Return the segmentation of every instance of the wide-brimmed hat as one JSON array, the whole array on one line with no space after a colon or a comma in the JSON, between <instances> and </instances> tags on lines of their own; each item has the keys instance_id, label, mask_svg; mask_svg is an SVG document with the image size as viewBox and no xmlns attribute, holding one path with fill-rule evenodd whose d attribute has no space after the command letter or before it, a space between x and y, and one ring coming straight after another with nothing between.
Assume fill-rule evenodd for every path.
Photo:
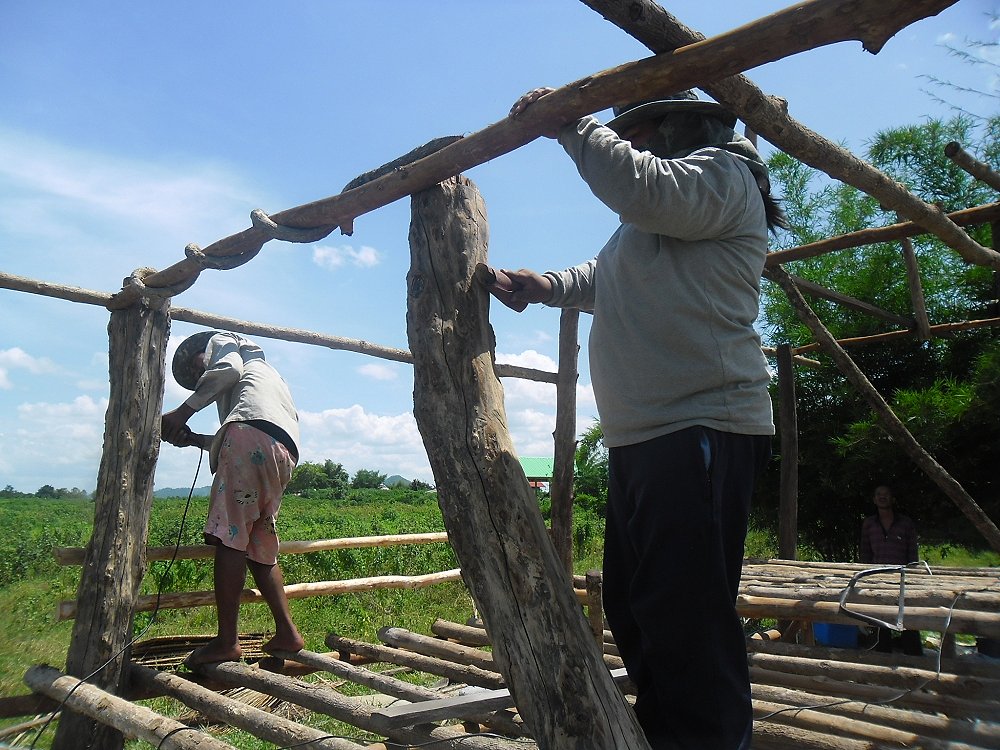
<instances>
[{"instance_id":1,"label":"wide-brimmed hat","mask_svg":"<svg viewBox=\"0 0 1000 750\"><path fill-rule=\"evenodd\" d=\"M197 333L185 339L178 347L172 361L172 373L178 384L189 390L194 390L202 372L197 370L193 361L194 356L205 351L211 337L221 332L211 330Z\"/></svg>"},{"instance_id":2,"label":"wide-brimmed hat","mask_svg":"<svg viewBox=\"0 0 1000 750\"><path fill-rule=\"evenodd\" d=\"M630 104L613 108L614 118L606 124L618 133L632 125L645 120L656 119L674 113L683 113L702 114L716 117L730 127L735 126L736 116L718 103L699 99L693 90L685 90L661 99Z\"/></svg>"}]
</instances>

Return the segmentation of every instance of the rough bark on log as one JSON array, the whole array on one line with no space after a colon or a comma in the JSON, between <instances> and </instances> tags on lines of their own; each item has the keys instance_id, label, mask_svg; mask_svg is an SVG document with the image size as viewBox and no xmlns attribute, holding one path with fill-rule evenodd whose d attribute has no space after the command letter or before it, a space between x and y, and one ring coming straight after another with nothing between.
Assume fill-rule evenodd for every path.
<instances>
[{"instance_id":1,"label":"rough bark on log","mask_svg":"<svg viewBox=\"0 0 1000 750\"><path fill-rule=\"evenodd\" d=\"M810 49L850 39L861 39L866 49L877 50L900 29L953 4L956 0L898 0L878 4L865 0L811 0L709 40L586 77L561 88L532 106L518 120L504 119L407 166L344 193L271 215L276 224L296 228L349 226L355 217L431 186L535 140L552 122L565 122L616 105L690 88ZM207 257L236 256L258 251L269 237L263 230L253 227L213 243L202 251ZM149 287L166 287L191 278L201 271L196 261L187 258L145 280ZM933 231L943 231L945 242L956 241L945 222L932 212L920 212L920 222ZM117 294L111 304L126 306L134 300L134 291ZM973 243L975 251L990 253L1000 261L1000 255ZM752 127L766 137L773 128ZM895 201L882 203L896 209Z\"/></svg>"},{"instance_id":2,"label":"rough bark on log","mask_svg":"<svg viewBox=\"0 0 1000 750\"><path fill-rule=\"evenodd\" d=\"M152 301L112 312L108 328L110 392L106 417L103 450L96 487L94 531L87 547L76 607L82 615L75 623L67 658L67 673L83 678L102 668L89 681L115 693L120 687L127 656L125 651L132 632L134 607L146 566L144 554L153 488L153 478L159 447L159 422L162 405L166 344L169 332L168 305ZM53 745L56 750L79 750L84 747L111 750L122 745L123 737L116 731L72 712L64 712Z\"/></svg>"},{"instance_id":3,"label":"rough bark on log","mask_svg":"<svg viewBox=\"0 0 1000 750\"><path fill-rule=\"evenodd\" d=\"M318 750L362 750L365 746L345 739L330 737L328 733L292 721L205 688L179 676L132 664L130 668L130 678L138 686L150 691L158 690L217 722L241 729L257 737L282 747L303 746Z\"/></svg>"},{"instance_id":4,"label":"rough bark on log","mask_svg":"<svg viewBox=\"0 0 1000 750\"><path fill-rule=\"evenodd\" d=\"M735 114L755 132L793 157L873 196L884 206L919 224L942 239L968 262L1000 268L1000 253L980 245L950 220L939 208L916 197L902 185L834 143L807 128L789 116L784 100L766 95L744 75L731 75L723 66L704 71L697 84ZM884 0L878 3L860 2L849 8L847 4L804 3L773 15L754 24L768 28L775 23L782 24L767 43L782 45L789 41L784 35L795 35L810 41L809 48L815 48L825 43L816 36L817 27L802 14L792 25L784 26L781 19L790 13L807 10L829 13L821 23L833 23L838 14L845 13L838 20L850 23L867 50L876 53L888 39L908 24L953 5L956 0L921 3L919 10L914 0ZM655 53L680 55L708 41L703 35L686 27L653 0L581 0L587 5L643 43ZM886 16L861 16L862 6L878 7ZM641 98L648 99L660 93L651 89ZM754 66L742 65L739 70L747 70Z\"/></svg>"},{"instance_id":5,"label":"rough bark on log","mask_svg":"<svg viewBox=\"0 0 1000 750\"><path fill-rule=\"evenodd\" d=\"M65 702L65 706L78 715L84 715L100 727L114 727L114 733L121 737L123 733L138 737L163 750L234 750L232 745L197 731L192 730L184 724L160 715L145 707L131 703L88 683L81 683L78 679L63 675L57 670L45 664L30 668L24 678L25 683L35 691ZM96 747L102 750L113 745L85 745L86 737L79 737L75 744L67 741L66 748ZM68 712L64 711L62 721Z\"/></svg>"},{"instance_id":6,"label":"rough bark on log","mask_svg":"<svg viewBox=\"0 0 1000 750\"><path fill-rule=\"evenodd\" d=\"M438 486L438 496L449 537L463 567L465 579L494 639L494 656L529 730L546 749L649 747L629 706L616 688L591 638L570 584L556 554L508 434L501 389L493 368L494 337L488 322L488 292L472 280L476 263L487 262L487 231L484 205L474 185L460 176L413 196L411 217L411 267L407 279L408 296L407 333L414 360L414 412Z\"/></svg>"},{"instance_id":7,"label":"rough bark on log","mask_svg":"<svg viewBox=\"0 0 1000 750\"><path fill-rule=\"evenodd\" d=\"M836 342L830 333L811 309L782 267L776 266L765 271L765 277L779 284L788 297L798 316L834 361L839 369L870 405L882 427L920 469L946 494L981 533L994 551L1000 552L1000 530L976 502L954 478L917 441L850 357Z\"/></svg>"}]
</instances>

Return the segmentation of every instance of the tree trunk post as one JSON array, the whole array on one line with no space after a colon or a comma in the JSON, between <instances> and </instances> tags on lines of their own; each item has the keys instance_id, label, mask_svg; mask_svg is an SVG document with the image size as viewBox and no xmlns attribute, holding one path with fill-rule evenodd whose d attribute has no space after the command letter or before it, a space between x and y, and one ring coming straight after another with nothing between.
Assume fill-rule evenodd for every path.
<instances>
[{"instance_id":1,"label":"tree trunk post","mask_svg":"<svg viewBox=\"0 0 1000 750\"><path fill-rule=\"evenodd\" d=\"M169 302L153 298L112 312L109 327L110 396L107 410L103 452L95 494L95 520L93 534L87 546L78 594L78 609L67 659L67 672L112 693L120 693L128 657L127 647L133 631L133 607L147 566L144 553L153 491L153 477L159 449L159 419L162 406L166 343L169 333ZM80 750L84 748L111 750L122 747L124 739L119 731L73 711L64 711L52 747L56 750Z\"/></svg>"},{"instance_id":2,"label":"tree trunk post","mask_svg":"<svg viewBox=\"0 0 1000 750\"><path fill-rule=\"evenodd\" d=\"M541 748L551 750L649 749L630 707L611 679L553 546L507 431L502 389L494 371L494 336L488 322L488 293L472 279L476 262L485 262L488 237L485 206L473 183L460 175L412 196L410 233L411 265L407 279L408 298L407 333L414 360L414 413L433 470L445 525L462 566L464 579L480 609L493 646L493 654L519 710Z\"/></svg>"},{"instance_id":3,"label":"tree trunk post","mask_svg":"<svg viewBox=\"0 0 1000 750\"><path fill-rule=\"evenodd\" d=\"M554 546L569 578L573 572L573 487L576 441L576 389L578 377L578 352L579 310L566 309L561 312L560 321L558 374L557 383L556 424L554 434L554 448L553 475L550 487L551 509L551 534Z\"/></svg>"},{"instance_id":4,"label":"tree trunk post","mask_svg":"<svg viewBox=\"0 0 1000 750\"><path fill-rule=\"evenodd\" d=\"M797 412L794 365L792 360L791 347L787 344L782 344L777 347L778 380L780 399L780 416L779 420L781 464L779 499L779 559L797 560L798 470L798 447Z\"/></svg>"}]
</instances>

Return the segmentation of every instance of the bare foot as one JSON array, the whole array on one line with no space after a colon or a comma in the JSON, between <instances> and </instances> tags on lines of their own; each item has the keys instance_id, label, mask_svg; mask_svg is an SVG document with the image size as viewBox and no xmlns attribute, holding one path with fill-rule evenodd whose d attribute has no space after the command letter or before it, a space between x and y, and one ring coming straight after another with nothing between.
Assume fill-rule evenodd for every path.
<instances>
[{"instance_id":1,"label":"bare foot","mask_svg":"<svg viewBox=\"0 0 1000 750\"><path fill-rule=\"evenodd\" d=\"M184 661L184 665L194 672L199 665L229 661L236 661L240 659L242 654L239 644L228 644L222 643L215 637L205 645L194 650Z\"/></svg>"},{"instance_id":2,"label":"bare foot","mask_svg":"<svg viewBox=\"0 0 1000 750\"><path fill-rule=\"evenodd\" d=\"M298 631L294 631L288 635L282 634L276 635L262 646L262 649L265 653L272 654L279 651L290 652L298 652L304 647L305 643Z\"/></svg>"}]
</instances>

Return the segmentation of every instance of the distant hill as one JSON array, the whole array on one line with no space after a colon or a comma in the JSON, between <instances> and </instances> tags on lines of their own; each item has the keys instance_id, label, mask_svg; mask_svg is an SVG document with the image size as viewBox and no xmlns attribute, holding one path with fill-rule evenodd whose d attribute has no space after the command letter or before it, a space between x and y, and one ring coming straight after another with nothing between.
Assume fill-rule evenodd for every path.
<instances>
[{"instance_id":1,"label":"distant hill","mask_svg":"<svg viewBox=\"0 0 1000 750\"><path fill-rule=\"evenodd\" d=\"M399 475L393 475L384 479L384 485L391 488L396 486L403 485L409 487L412 481Z\"/></svg>"},{"instance_id":2,"label":"distant hill","mask_svg":"<svg viewBox=\"0 0 1000 750\"><path fill-rule=\"evenodd\" d=\"M187 488L164 488L155 490L153 494L154 498L166 498L177 497L186 498L191 490L188 486ZM193 496L206 496L210 495L211 485L194 489Z\"/></svg>"}]
</instances>

